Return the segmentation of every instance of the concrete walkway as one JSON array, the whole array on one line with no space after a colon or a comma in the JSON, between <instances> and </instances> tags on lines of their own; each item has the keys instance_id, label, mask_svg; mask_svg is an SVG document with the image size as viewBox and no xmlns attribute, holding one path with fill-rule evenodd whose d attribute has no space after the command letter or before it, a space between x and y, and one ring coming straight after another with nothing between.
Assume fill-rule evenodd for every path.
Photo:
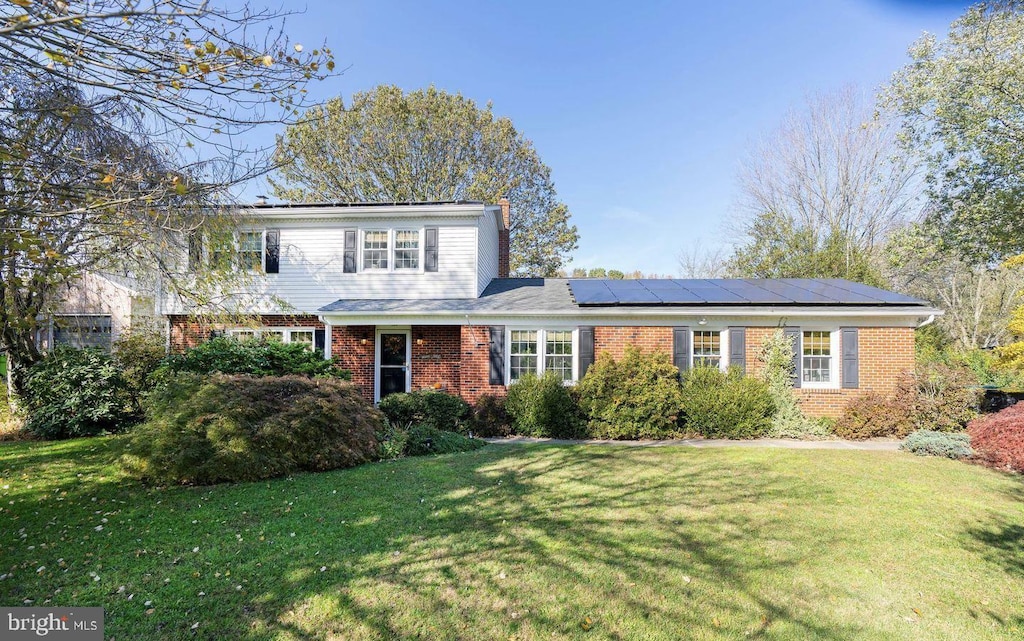
<instances>
[{"instance_id":1,"label":"concrete walkway","mask_svg":"<svg viewBox=\"0 0 1024 641\"><path fill-rule=\"evenodd\" d=\"M494 444L602 445L611 445L641 447L654 447L679 446L700 448L723 447L769 447L791 449L828 449L894 451L899 450L900 440L881 439L865 441L825 440L763 439L743 440L711 439L648 440L644 441L587 439L583 440L519 437L511 438L488 438L484 440Z\"/></svg>"}]
</instances>

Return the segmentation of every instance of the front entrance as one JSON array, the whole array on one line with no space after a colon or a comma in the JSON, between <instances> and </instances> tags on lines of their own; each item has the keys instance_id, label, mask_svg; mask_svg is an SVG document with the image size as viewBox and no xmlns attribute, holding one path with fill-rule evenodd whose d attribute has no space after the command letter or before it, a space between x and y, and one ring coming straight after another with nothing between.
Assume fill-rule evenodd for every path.
<instances>
[{"instance_id":1,"label":"front entrance","mask_svg":"<svg viewBox=\"0 0 1024 641\"><path fill-rule=\"evenodd\" d=\"M390 394L409 391L411 378L410 363L410 332L406 330L377 330L377 353L376 400L378 401Z\"/></svg>"}]
</instances>

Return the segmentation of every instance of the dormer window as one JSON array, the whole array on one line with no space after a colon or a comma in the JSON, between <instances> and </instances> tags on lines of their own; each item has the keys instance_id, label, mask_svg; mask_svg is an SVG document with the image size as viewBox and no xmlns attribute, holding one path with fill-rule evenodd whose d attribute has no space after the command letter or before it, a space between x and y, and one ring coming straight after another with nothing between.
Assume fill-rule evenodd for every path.
<instances>
[{"instance_id":1,"label":"dormer window","mask_svg":"<svg viewBox=\"0 0 1024 641\"><path fill-rule=\"evenodd\" d=\"M364 233L363 254L363 269L366 270L374 269L387 270L388 266L389 242L389 231L385 230L369 230Z\"/></svg>"}]
</instances>

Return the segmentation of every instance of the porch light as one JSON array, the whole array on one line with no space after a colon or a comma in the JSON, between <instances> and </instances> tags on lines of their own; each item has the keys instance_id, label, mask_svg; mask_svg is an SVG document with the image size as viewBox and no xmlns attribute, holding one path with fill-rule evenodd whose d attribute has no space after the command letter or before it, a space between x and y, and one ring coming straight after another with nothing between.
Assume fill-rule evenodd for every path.
<instances>
[{"instance_id":1,"label":"porch light","mask_svg":"<svg viewBox=\"0 0 1024 641\"><path fill-rule=\"evenodd\" d=\"M702 326L707 324L707 320L705 316L704 318L703 316L699 318L698 323L698 324Z\"/></svg>"},{"instance_id":2,"label":"porch light","mask_svg":"<svg viewBox=\"0 0 1024 641\"><path fill-rule=\"evenodd\" d=\"M422 346L424 342L425 341L421 338L417 338L416 341L417 346Z\"/></svg>"}]
</instances>

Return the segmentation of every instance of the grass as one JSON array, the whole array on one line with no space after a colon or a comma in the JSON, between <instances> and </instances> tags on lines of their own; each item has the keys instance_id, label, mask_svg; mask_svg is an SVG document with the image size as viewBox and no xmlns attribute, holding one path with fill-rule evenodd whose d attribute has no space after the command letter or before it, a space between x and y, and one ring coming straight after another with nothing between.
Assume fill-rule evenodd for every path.
<instances>
[{"instance_id":1,"label":"grass","mask_svg":"<svg viewBox=\"0 0 1024 641\"><path fill-rule=\"evenodd\" d=\"M146 488L124 478L114 463L124 445L120 438L0 444L0 604L105 606L107 638L121 639L510 639L739 639L1020 639L1024 634L1024 486L1020 478L965 464L892 452L598 447L492 446L467 454L410 459L269 482L201 488Z\"/></svg>"}]
</instances>

